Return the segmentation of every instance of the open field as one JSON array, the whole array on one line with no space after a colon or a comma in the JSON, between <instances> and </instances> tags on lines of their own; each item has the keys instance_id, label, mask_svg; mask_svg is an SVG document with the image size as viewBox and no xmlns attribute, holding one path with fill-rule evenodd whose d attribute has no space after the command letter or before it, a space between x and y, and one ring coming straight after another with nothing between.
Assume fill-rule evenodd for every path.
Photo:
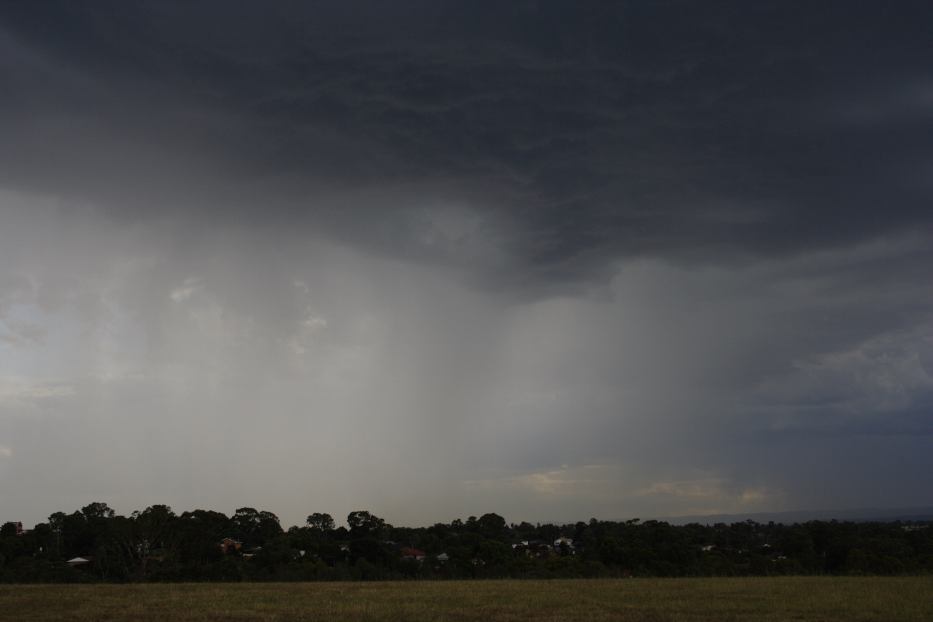
<instances>
[{"instance_id":1,"label":"open field","mask_svg":"<svg viewBox=\"0 0 933 622\"><path fill-rule=\"evenodd\" d=\"M307 620L389 621L412 620L598 621L603 620L650 621L757 621L800 620L841 621L878 620L933 620L933 577L881 578L783 578L575 580L525 581L239 584L30 585L0 585L0 620L178 620L205 621L262 620L270 621Z\"/></svg>"}]
</instances>

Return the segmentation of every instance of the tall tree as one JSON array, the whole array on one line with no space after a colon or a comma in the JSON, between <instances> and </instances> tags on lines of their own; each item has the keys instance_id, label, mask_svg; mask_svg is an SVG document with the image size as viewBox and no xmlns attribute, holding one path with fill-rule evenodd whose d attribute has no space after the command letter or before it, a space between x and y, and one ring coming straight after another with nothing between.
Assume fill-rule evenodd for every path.
<instances>
[{"instance_id":1,"label":"tall tree","mask_svg":"<svg viewBox=\"0 0 933 622\"><path fill-rule=\"evenodd\" d=\"M308 516L306 521L309 527L321 532L331 532L335 527L335 522L331 515L326 513L319 513L315 512Z\"/></svg>"},{"instance_id":2,"label":"tall tree","mask_svg":"<svg viewBox=\"0 0 933 622\"><path fill-rule=\"evenodd\" d=\"M362 537L376 537L387 524L384 520L372 514L368 511L352 511L347 518L347 523L350 528L351 537L357 538Z\"/></svg>"}]
</instances>

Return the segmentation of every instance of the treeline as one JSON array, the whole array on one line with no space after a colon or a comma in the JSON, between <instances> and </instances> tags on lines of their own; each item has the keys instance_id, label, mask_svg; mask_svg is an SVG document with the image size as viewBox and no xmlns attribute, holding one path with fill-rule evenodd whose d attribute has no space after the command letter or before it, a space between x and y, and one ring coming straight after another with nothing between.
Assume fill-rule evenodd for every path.
<instances>
[{"instance_id":1,"label":"treeline","mask_svg":"<svg viewBox=\"0 0 933 622\"><path fill-rule=\"evenodd\" d=\"M274 513L241 507L231 517L216 511L196 510L177 514L163 504L120 517L104 503L94 503L70 514L57 512L28 532L17 523L5 523L0 530L0 582L279 581L489 578L544 578L658 576L718 576L808 574L912 574L933 572L933 529L928 522L811 522L789 525L748 521L730 524L676 526L657 521L596 521L571 524L509 524L496 513L419 528L395 527L367 511L352 512L339 528L330 514L311 513L305 525L284 530Z\"/></svg>"}]
</instances>

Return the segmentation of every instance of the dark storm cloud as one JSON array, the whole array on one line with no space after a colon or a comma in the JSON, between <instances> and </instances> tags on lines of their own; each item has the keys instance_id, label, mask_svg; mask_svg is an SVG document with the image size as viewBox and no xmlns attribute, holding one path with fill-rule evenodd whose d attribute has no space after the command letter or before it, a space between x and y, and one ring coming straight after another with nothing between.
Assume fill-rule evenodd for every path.
<instances>
[{"instance_id":1,"label":"dark storm cloud","mask_svg":"<svg viewBox=\"0 0 933 622\"><path fill-rule=\"evenodd\" d=\"M791 3L586 3L527 2L495 7L482 3L278 3L273 8L245 3L100 3L93 6L66 2L4 6L5 129L16 148L3 150L6 183L78 188L92 198L117 193L121 211L190 203L223 204L224 219L293 221L301 211L359 241L393 252L420 253L404 211L416 194L466 202L508 219L513 265L544 279L571 280L620 256L659 255L703 261L857 242L879 234L930 225L925 210L930 185L931 73L928 66L930 9L924 3L861 3L844 9ZM383 193L383 205L371 209L316 205L306 197L324 187L372 188ZM137 182L130 198L103 180L115 172ZM260 197L272 187L279 198L270 204Z\"/></svg>"}]
</instances>

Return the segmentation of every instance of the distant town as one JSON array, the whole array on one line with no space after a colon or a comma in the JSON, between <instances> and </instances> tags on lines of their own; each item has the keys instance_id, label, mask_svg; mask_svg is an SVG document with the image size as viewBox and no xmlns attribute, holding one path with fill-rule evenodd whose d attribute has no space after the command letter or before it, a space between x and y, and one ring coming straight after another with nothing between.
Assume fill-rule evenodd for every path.
<instances>
[{"instance_id":1,"label":"distant town","mask_svg":"<svg viewBox=\"0 0 933 622\"><path fill-rule=\"evenodd\" d=\"M749 521L675 525L659 520L590 521L567 524L510 524L496 513L417 528L393 526L369 511L352 511L341 526L329 513L309 513L305 524L284 529L275 513L243 506L230 515L199 509L177 513L165 505L154 505L124 517L104 503L96 502L70 513L56 512L30 530L17 521L5 522L0 529L0 582L304 581L407 579L623 577L644 576L728 576L876 574L895 575L933 572L933 522L928 520L764 522Z\"/></svg>"}]
</instances>

